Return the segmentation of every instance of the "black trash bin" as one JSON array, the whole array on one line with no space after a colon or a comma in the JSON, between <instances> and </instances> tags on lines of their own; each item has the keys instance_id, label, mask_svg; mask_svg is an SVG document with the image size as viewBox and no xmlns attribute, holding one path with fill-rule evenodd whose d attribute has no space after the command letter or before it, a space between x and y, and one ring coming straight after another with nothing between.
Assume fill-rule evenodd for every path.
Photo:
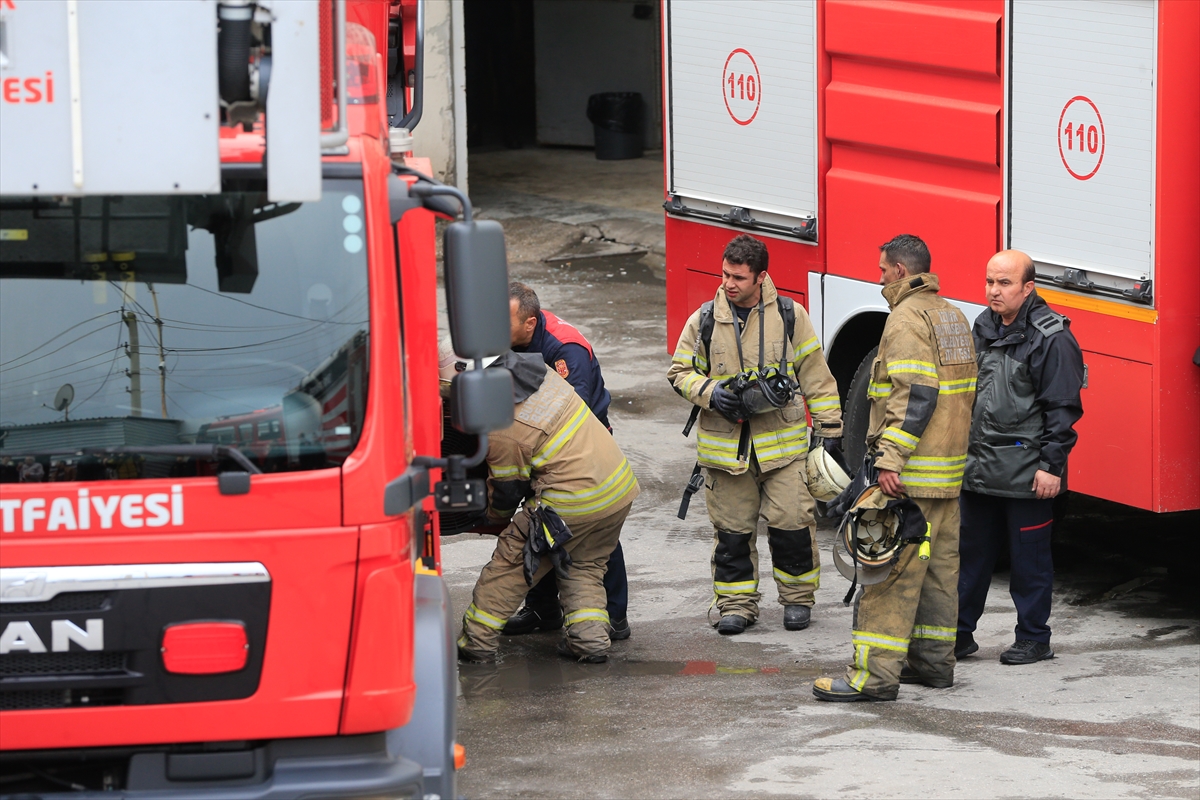
<instances>
[{"instance_id":1,"label":"black trash bin","mask_svg":"<svg viewBox=\"0 0 1200 800\"><path fill-rule=\"evenodd\" d=\"M587 117L593 123L594 129L596 158L600 160L613 160L639 158L643 156L644 132L644 104L639 92L609 92L590 95L588 100Z\"/></svg>"}]
</instances>

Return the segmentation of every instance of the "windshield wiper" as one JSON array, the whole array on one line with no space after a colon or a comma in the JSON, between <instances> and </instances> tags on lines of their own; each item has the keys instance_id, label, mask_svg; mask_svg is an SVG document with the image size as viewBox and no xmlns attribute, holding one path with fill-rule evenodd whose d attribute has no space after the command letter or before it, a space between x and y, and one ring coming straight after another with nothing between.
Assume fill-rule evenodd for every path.
<instances>
[{"instance_id":1,"label":"windshield wiper","mask_svg":"<svg viewBox=\"0 0 1200 800\"><path fill-rule=\"evenodd\" d=\"M215 459L227 458L235 462L246 472L252 474L262 474L262 470L237 448L221 445L199 444L175 444L171 445L136 445L101 447L67 447L35 451L22 451L19 455L46 456L68 454L106 456L127 455L149 455L180 456L201 459Z\"/></svg>"}]
</instances>

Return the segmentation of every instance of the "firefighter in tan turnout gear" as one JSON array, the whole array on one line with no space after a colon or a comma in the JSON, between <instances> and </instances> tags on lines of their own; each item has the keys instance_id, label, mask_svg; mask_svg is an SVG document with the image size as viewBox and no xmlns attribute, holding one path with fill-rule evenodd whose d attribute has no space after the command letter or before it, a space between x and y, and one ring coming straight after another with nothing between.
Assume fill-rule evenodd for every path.
<instances>
[{"instance_id":1,"label":"firefighter in tan turnout gear","mask_svg":"<svg viewBox=\"0 0 1200 800\"><path fill-rule=\"evenodd\" d=\"M513 425L489 436L487 456L489 497L488 516L491 523L507 523L491 559L477 581L458 642L459 659L468 662L494 661L501 631L530 588L551 569L557 571L559 594L565 613L566 636L559 646L560 654L586 663L604 663L610 644L603 579L607 563L639 487L628 462L605 426L593 415L569 383L547 367L540 355L508 352L495 363L512 372L515 408Z\"/></svg>"},{"instance_id":2,"label":"firefighter in tan turnout gear","mask_svg":"<svg viewBox=\"0 0 1200 800\"><path fill-rule=\"evenodd\" d=\"M950 687L953 681L958 600L959 542L959 496L967 455L968 438L976 380L975 353L967 318L938 294L938 277L930 273L929 248L916 236L900 235L881 247L880 265L883 294L891 309L872 368L868 394L872 401L866 449L873 455L879 488L890 497L909 496L924 516L929 549L912 545L902 548L885 581L864 587L856 605L852 634L855 656L844 677L817 679L813 695L826 701L895 700L900 683L919 683L936 688Z\"/></svg>"},{"instance_id":3,"label":"firefighter in tan turnout gear","mask_svg":"<svg viewBox=\"0 0 1200 800\"><path fill-rule=\"evenodd\" d=\"M739 634L759 616L757 525L761 516L767 524L774 576L787 630L801 630L808 626L821 571L814 535L814 502L805 484L805 461L809 446L806 407L830 451L840 459L841 411L837 385L825 361L806 310L779 296L768 274L767 246L749 235L738 235L725 247L722 264L723 280L714 300L691 315L680 338L667 376L677 392L699 408L697 470L704 468L708 515L716 531L711 563L719 632L725 635Z\"/></svg>"}]
</instances>

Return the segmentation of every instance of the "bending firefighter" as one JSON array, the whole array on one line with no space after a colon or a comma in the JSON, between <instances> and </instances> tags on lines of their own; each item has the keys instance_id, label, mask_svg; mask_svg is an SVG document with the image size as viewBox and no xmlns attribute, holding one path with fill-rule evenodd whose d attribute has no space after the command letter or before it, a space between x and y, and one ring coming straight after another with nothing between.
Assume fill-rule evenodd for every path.
<instances>
[{"instance_id":1,"label":"bending firefighter","mask_svg":"<svg viewBox=\"0 0 1200 800\"><path fill-rule=\"evenodd\" d=\"M714 299L691 315L676 347L668 378L677 392L698 407L698 464L680 513L685 514L689 493L698 490L703 467L708 514L716 532L711 563L720 634L739 634L758 619L760 599L756 540L759 517L765 519L777 587L786 630L801 630L808 626L821 571L814 535L814 502L806 485L806 455L809 448L806 407L825 440L825 445L839 461L842 421L838 391L806 311L779 295L767 274L768 250L760 240L740 234L725 247L722 262L722 284Z\"/></svg>"},{"instance_id":2,"label":"bending firefighter","mask_svg":"<svg viewBox=\"0 0 1200 800\"><path fill-rule=\"evenodd\" d=\"M559 646L560 654L587 663L604 663L610 645L609 624L603 580L607 563L639 487L628 462L603 424L594 416L573 389L535 353L522 354L509 352L494 362L512 372L515 405L513 425L488 437L488 522L509 524L500 534L495 551L477 581L458 642L459 660L474 662L494 661L501 631L530 588L552 569L557 573L559 594L565 614L566 636Z\"/></svg>"},{"instance_id":3,"label":"bending firefighter","mask_svg":"<svg viewBox=\"0 0 1200 800\"><path fill-rule=\"evenodd\" d=\"M929 273L930 257L926 244L916 236L901 234L880 248L881 290L891 309L871 371L868 393L871 405L867 442L868 460L862 467L888 498L909 497L923 517L924 543L901 548L882 581L864 586L856 604L852 634L855 658L843 677L817 679L812 690L817 699L830 701L895 700L902 681L941 688L953 685L958 597L959 495L967 457L969 428L976 381L975 351L965 315L938 295L938 276ZM865 482L861 473L847 492L855 492Z\"/></svg>"}]
</instances>

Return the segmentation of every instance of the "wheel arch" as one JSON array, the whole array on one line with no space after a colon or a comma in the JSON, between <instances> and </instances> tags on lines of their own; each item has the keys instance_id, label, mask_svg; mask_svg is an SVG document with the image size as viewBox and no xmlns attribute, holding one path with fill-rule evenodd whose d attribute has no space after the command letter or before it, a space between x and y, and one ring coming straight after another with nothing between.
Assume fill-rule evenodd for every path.
<instances>
[{"instance_id":1,"label":"wheel arch","mask_svg":"<svg viewBox=\"0 0 1200 800\"><path fill-rule=\"evenodd\" d=\"M884 311L865 309L857 312L843 320L831 338L827 350L827 362L838 386L843 408L845 408L847 396L856 371L863 358L870 350L878 345L888 316Z\"/></svg>"}]
</instances>

